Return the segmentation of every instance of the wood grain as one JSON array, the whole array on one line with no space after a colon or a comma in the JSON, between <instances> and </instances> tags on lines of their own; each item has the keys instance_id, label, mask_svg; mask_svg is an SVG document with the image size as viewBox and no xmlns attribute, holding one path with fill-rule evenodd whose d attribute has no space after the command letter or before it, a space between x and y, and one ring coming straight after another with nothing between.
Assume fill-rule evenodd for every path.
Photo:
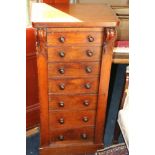
<instances>
[{"instance_id":1,"label":"wood grain","mask_svg":"<svg viewBox=\"0 0 155 155\"><path fill-rule=\"evenodd\" d=\"M78 109L83 110L81 109L89 110L94 109L95 111L97 102L97 96L96 94L80 95L55 95L51 94L53 95L49 95L49 109L54 110L74 110ZM64 106L60 106L61 101L62 102L64 103Z\"/></svg>"},{"instance_id":2,"label":"wood grain","mask_svg":"<svg viewBox=\"0 0 155 155\"><path fill-rule=\"evenodd\" d=\"M92 77L88 78L69 78L71 79L65 78L67 79L61 78L53 79L49 79L48 83L49 93L63 94L66 93L73 94L90 93L97 93L98 91L98 78L96 77ZM88 89L86 88L86 84L89 84L90 85L90 89ZM64 90L61 90L60 87L62 85L64 85Z\"/></svg>"},{"instance_id":3,"label":"wood grain","mask_svg":"<svg viewBox=\"0 0 155 155\"><path fill-rule=\"evenodd\" d=\"M102 34L99 32L92 32L94 31L86 32L81 32L81 29L77 29L76 32L63 32L63 30L60 32L54 32L54 31L50 33L48 33L47 38L47 45L50 46L63 46L69 44L69 45L72 44L76 44L80 45L85 44L89 45L94 44L101 44L102 40ZM60 37L64 37L65 39L64 43L60 42ZM89 36L94 38L94 41L90 42L88 38Z\"/></svg>"},{"instance_id":4,"label":"wood grain","mask_svg":"<svg viewBox=\"0 0 155 155\"><path fill-rule=\"evenodd\" d=\"M101 62L86 62L70 63L62 63L58 62L60 63L48 63L48 76L49 78L56 77L84 77L93 76L97 76L99 75L100 63Z\"/></svg>"},{"instance_id":5,"label":"wood grain","mask_svg":"<svg viewBox=\"0 0 155 155\"><path fill-rule=\"evenodd\" d=\"M41 139L40 144L41 146L45 146L49 144L49 132L48 115L48 76L47 72L48 68L47 63L47 59L45 53L46 53L46 49L44 43L39 41L42 40L42 41L46 40L45 37L46 32L44 32L44 30L40 29L42 30L38 30L38 34L42 34L43 33L45 35L38 35L40 36L39 38L40 40L36 40L39 42L37 49L37 58L38 76L39 93L40 111L40 133Z\"/></svg>"},{"instance_id":6,"label":"wood grain","mask_svg":"<svg viewBox=\"0 0 155 155\"><path fill-rule=\"evenodd\" d=\"M49 114L49 120L50 124L49 122L50 129L54 129L58 128L60 129L61 127L61 129L65 128L70 129L75 127L90 126L94 126L95 120L95 110L91 110L87 111L85 110L79 111L73 110L75 111L50 111ZM58 121L62 118L64 119L64 123L62 124ZM84 117L87 117L88 119L88 121L86 122L83 121Z\"/></svg>"},{"instance_id":7,"label":"wood grain","mask_svg":"<svg viewBox=\"0 0 155 155\"><path fill-rule=\"evenodd\" d=\"M61 46L55 47L49 47L48 50L48 61L51 62L69 62L67 61L73 62L90 61L100 61L101 51L101 47L99 46L94 46L94 43L93 46L85 46L81 47L77 46L67 46L59 47ZM62 57L60 56L60 52L63 52L64 53L64 57ZM92 52L92 56L89 56L88 53Z\"/></svg>"},{"instance_id":8,"label":"wood grain","mask_svg":"<svg viewBox=\"0 0 155 155\"><path fill-rule=\"evenodd\" d=\"M41 10L40 11L38 6L36 6L38 12L42 12L42 16L44 14L50 14L52 13L59 14L59 17L49 22L41 22L39 14L37 17L39 17L34 20L36 21L32 21L33 26L36 27L63 27L61 28L68 27L79 27L77 28L86 27L84 28L91 27L114 27L118 25L119 24L119 20L115 13L111 8L112 7L102 4L85 4L87 5L81 4L71 4L67 5L55 4L56 5L52 5L52 7L56 8L55 12L52 12L48 10L44 12L43 9ZM61 15L61 11L66 14L66 17L70 16L80 21L81 22L75 22L74 20L69 22L63 20L63 22L59 22L61 17L63 17L64 20L65 18L65 16L62 16ZM42 5L42 8L44 8L47 6ZM32 14L35 13L32 9Z\"/></svg>"},{"instance_id":9,"label":"wood grain","mask_svg":"<svg viewBox=\"0 0 155 155\"><path fill-rule=\"evenodd\" d=\"M103 149L103 146L105 145L101 144L95 144L90 142L84 143L79 142L81 143L76 143L60 145L52 145L45 147L40 148L40 155L47 155L52 154L57 155L66 154L68 155L70 152L71 154L72 155L80 153L82 154L83 153L95 153L97 149Z\"/></svg>"},{"instance_id":10,"label":"wood grain","mask_svg":"<svg viewBox=\"0 0 155 155\"><path fill-rule=\"evenodd\" d=\"M103 148L103 142L102 142L105 125L105 121L107 102L108 89L112 59L113 42L116 35L115 31L115 27L119 22L111 8L105 5L94 4L80 5L82 4L74 5L54 5L57 9L48 6L44 4L36 4L36 6L42 6L42 10L36 9L38 12L37 16L40 20L43 17L45 20L40 21L36 18L35 22L33 22L33 26L39 28L38 39L38 49L39 58L38 56L39 83L41 107L41 140L40 155L47 155L52 154L56 155L65 154L75 154L94 153L98 149ZM88 141L81 140L80 136L82 131L87 131L90 138ZM86 49L89 48L95 52L91 58L86 55ZM87 66L91 66L93 70L87 69L88 73L85 70ZM61 140L64 139L64 142L58 142L57 135ZM83 104L85 100L89 100L89 104L85 102L88 106ZM88 131L90 128L94 128L93 131ZM67 22L70 18L74 21ZM40 19L38 13L43 16ZM54 10L51 13L50 10Z\"/></svg>"},{"instance_id":11,"label":"wood grain","mask_svg":"<svg viewBox=\"0 0 155 155\"><path fill-rule=\"evenodd\" d=\"M101 73L100 78L98 98L97 112L96 117L95 139L95 143L97 144L102 143L103 139L104 138L99 135L103 135L104 134L105 126L105 122L106 114L107 104L108 90L109 86L110 74L112 62L112 56L114 44L114 42L116 38L116 32L115 28L105 28L105 43L107 43L103 46L102 61L100 73ZM104 77L106 78L103 78Z\"/></svg>"},{"instance_id":12,"label":"wood grain","mask_svg":"<svg viewBox=\"0 0 155 155\"><path fill-rule=\"evenodd\" d=\"M74 143L76 140L76 143L78 143L77 141L82 142L80 143L85 142L92 141L93 143L94 137L94 127L84 127L80 128L76 128L68 129L63 129L51 130L51 143L63 144L66 143ZM87 138L85 139L82 138L82 135L85 134L87 135ZM64 139L62 140L59 139L60 134L61 135L63 135Z\"/></svg>"}]
</instances>

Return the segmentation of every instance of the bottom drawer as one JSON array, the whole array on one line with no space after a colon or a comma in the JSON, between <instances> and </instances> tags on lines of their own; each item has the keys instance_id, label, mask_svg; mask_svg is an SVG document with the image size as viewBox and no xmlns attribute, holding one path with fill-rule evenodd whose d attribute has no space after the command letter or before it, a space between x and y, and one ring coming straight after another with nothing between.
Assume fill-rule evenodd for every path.
<instances>
[{"instance_id":1,"label":"bottom drawer","mask_svg":"<svg viewBox=\"0 0 155 155\"><path fill-rule=\"evenodd\" d=\"M55 130L51 130L51 143L57 142L58 143L64 143L72 141L73 142L86 142L90 141L93 142L94 138L94 127L81 127L83 128L69 129L63 129Z\"/></svg>"}]
</instances>

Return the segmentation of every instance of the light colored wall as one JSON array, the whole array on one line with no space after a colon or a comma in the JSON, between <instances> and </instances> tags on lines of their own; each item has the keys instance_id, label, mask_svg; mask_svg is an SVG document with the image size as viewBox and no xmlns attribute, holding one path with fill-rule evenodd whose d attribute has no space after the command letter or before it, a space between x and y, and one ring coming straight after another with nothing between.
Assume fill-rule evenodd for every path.
<instances>
[{"instance_id":1,"label":"light colored wall","mask_svg":"<svg viewBox=\"0 0 155 155\"><path fill-rule=\"evenodd\" d=\"M78 0L80 4L81 3L106 3L112 5L127 5L129 0Z\"/></svg>"}]
</instances>

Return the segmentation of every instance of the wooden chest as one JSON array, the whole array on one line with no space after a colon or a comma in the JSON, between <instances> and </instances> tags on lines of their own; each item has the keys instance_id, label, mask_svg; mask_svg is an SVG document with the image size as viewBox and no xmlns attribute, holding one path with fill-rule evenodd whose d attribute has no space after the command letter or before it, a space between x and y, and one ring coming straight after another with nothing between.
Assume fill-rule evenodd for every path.
<instances>
[{"instance_id":1,"label":"wooden chest","mask_svg":"<svg viewBox=\"0 0 155 155\"><path fill-rule=\"evenodd\" d=\"M116 36L116 32L115 28L119 22L112 11L108 6L100 5L89 5L91 4L84 5L80 4L67 6L61 5L54 6L60 9L49 6L43 3L39 4L36 4L32 7L34 12L32 16L33 25L37 31L37 56L38 72L39 86L40 114L41 124L40 133L41 137L40 146L40 155L70 154L93 152L100 148L103 148L103 137L105 122L105 118L107 103L108 89L111 65L112 61L112 52L114 43ZM67 13L63 13L64 9Z\"/></svg>"}]
</instances>

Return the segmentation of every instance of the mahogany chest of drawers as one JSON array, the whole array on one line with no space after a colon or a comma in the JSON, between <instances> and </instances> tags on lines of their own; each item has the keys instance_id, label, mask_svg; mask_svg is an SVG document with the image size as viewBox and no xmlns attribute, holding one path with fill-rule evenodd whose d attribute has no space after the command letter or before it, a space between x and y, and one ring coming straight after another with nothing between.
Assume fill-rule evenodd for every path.
<instances>
[{"instance_id":1,"label":"mahogany chest of drawers","mask_svg":"<svg viewBox=\"0 0 155 155\"><path fill-rule=\"evenodd\" d=\"M62 5L54 6L60 9L57 9L47 5L44 3L33 5L33 11L38 13L38 16L33 15L33 26L36 28L37 34L37 56L38 72L39 86L40 114L41 123L40 132L41 137L40 146L40 155L70 154L93 152L100 148L103 148L103 138L107 101L108 89L112 57L112 52L114 43L116 36L116 27L119 21L112 11L108 6L91 4L83 5L79 4L66 6ZM34 17L39 17L38 22ZM36 8L41 8L40 10Z\"/></svg>"}]
</instances>

